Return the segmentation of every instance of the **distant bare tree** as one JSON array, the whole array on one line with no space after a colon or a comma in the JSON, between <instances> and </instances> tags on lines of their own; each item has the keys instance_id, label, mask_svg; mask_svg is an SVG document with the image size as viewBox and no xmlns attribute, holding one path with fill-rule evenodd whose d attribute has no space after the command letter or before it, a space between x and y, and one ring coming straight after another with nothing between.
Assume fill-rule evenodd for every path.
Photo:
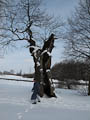
<instances>
[{"instance_id":1,"label":"distant bare tree","mask_svg":"<svg viewBox=\"0 0 90 120\"><path fill-rule=\"evenodd\" d=\"M3 21L5 17L5 13L4 9L5 9L8 1L6 0L0 0L0 26L2 26L2 21ZM0 50L0 58L3 58L3 53L1 47ZM3 35L2 34L0 29L0 39L1 39Z\"/></svg>"},{"instance_id":2,"label":"distant bare tree","mask_svg":"<svg viewBox=\"0 0 90 120\"><path fill-rule=\"evenodd\" d=\"M4 9L5 9L8 3L8 0L0 0L0 20L4 15L5 13Z\"/></svg>"},{"instance_id":3,"label":"distant bare tree","mask_svg":"<svg viewBox=\"0 0 90 120\"><path fill-rule=\"evenodd\" d=\"M34 69L35 67L35 79L40 82L42 82L43 88L43 93L45 93L50 97L55 97L55 93L52 90L51 84L48 75L48 68L50 71L51 63L51 57L50 52L51 54L53 47L54 49L54 41L57 35L60 36L60 30L63 24L59 19L55 19L53 16L49 16L42 8L41 6L42 4L42 0L19 0L21 1L17 1L14 3L11 2L11 6L9 3L8 10L5 11L6 19L3 23L3 24L0 28L2 36L3 39L0 39L0 46L3 48L5 48L9 46L9 45L13 45L19 41L27 41L28 45L27 46L33 58L35 64ZM43 41L43 44L41 44L41 40ZM38 44L39 42L40 44ZM53 33L55 34L52 34Z\"/></svg>"},{"instance_id":4,"label":"distant bare tree","mask_svg":"<svg viewBox=\"0 0 90 120\"><path fill-rule=\"evenodd\" d=\"M68 26L69 26L67 30L67 34L66 36L67 42L66 53L67 53L72 57L84 59L88 59L90 62L90 0L80 0L79 4L71 18L68 19ZM89 80L88 94L90 95L90 77Z\"/></svg>"}]
</instances>

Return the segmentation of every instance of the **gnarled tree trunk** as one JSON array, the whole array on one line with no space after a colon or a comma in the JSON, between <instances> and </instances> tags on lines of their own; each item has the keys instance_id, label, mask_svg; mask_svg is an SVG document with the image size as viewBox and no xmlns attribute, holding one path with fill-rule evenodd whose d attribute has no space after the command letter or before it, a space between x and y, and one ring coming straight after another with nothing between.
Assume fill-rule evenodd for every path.
<instances>
[{"instance_id":1,"label":"gnarled tree trunk","mask_svg":"<svg viewBox=\"0 0 90 120\"><path fill-rule=\"evenodd\" d=\"M51 34L48 40L47 41L46 40L42 49L42 60L41 58L42 63L41 66L43 71L43 75L44 89L44 93L50 97L56 97L56 95L55 95L53 87L51 86L51 82L49 78L48 71L50 71L51 63L51 57L50 53L51 53L54 46L54 34Z\"/></svg>"},{"instance_id":2,"label":"gnarled tree trunk","mask_svg":"<svg viewBox=\"0 0 90 120\"><path fill-rule=\"evenodd\" d=\"M42 94L41 96L45 95L44 94L44 93L49 97L56 97L55 92L54 94L54 90L51 84L48 74L48 69L50 72L51 62L51 57L50 53L51 53L54 46L54 34L51 34L48 40L46 41L45 42L42 49L40 49L40 48L36 46L36 44L34 40L33 41L30 35L30 41L28 41L30 44L30 49L29 47L30 52L33 57L34 62L35 66L34 65L35 70L35 74L34 78L35 80L40 82L41 83L41 87L43 87L42 91L41 89Z\"/></svg>"}]
</instances>

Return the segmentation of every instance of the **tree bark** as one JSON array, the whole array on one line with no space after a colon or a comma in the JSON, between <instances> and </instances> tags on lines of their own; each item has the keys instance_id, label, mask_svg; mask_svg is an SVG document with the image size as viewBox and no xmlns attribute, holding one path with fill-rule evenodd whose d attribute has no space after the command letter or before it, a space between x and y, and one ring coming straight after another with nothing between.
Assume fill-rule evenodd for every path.
<instances>
[{"instance_id":1,"label":"tree bark","mask_svg":"<svg viewBox=\"0 0 90 120\"><path fill-rule=\"evenodd\" d=\"M41 89L42 87L41 92L41 97L42 95L43 97L44 93L49 97L56 97L55 92L54 94L54 90L49 79L48 73L47 70L49 69L50 72L51 62L51 58L50 53L51 53L54 46L54 36L52 33L49 38L44 44L43 48L41 50L40 48L36 46L36 44L34 40L33 41L30 35L30 41L27 41L30 43L30 47L29 50L32 56L33 56L34 64L35 64L34 66L35 70L35 74L34 78L35 80L40 82L41 84ZM37 48L39 49L36 49Z\"/></svg>"},{"instance_id":2,"label":"tree bark","mask_svg":"<svg viewBox=\"0 0 90 120\"><path fill-rule=\"evenodd\" d=\"M88 95L90 95L90 79L89 77L89 81L88 90Z\"/></svg>"},{"instance_id":3,"label":"tree bark","mask_svg":"<svg viewBox=\"0 0 90 120\"><path fill-rule=\"evenodd\" d=\"M50 52L51 54L53 47L54 49L54 34L51 34L49 38L44 44L43 48L42 49L42 55L41 60L42 62L41 67L43 71L43 75L44 89L44 93L49 97L56 97L55 92L54 94L54 90L49 79L48 70L50 71L51 63L51 57Z\"/></svg>"}]
</instances>

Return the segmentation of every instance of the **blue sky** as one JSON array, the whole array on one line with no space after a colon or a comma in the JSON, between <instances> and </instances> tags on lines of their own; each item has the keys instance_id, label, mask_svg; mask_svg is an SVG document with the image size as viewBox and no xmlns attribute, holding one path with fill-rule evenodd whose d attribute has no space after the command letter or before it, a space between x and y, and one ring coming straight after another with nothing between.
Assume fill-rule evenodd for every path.
<instances>
[{"instance_id":1,"label":"blue sky","mask_svg":"<svg viewBox=\"0 0 90 120\"><path fill-rule=\"evenodd\" d=\"M50 13L54 13L54 15L60 15L65 18L67 18L69 15L70 17L70 15L74 9L75 5L76 7L79 0L44 0L46 1L46 5L48 9L48 10Z\"/></svg>"},{"instance_id":2,"label":"blue sky","mask_svg":"<svg viewBox=\"0 0 90 120\"><path fill-rule=\"evenodd\" d=\"M28 48L19 48L21 49L10 51L12 52L8 51L7 54L5 54L3 59L0 59L0 71L4 71L6 70L10 71L12 68L15 72L19 72L21 69L23 73L29 73L34 71L34 66L32 57L30 55ZM74 7L78 5L77 4L79 0L47 0L43 1L45 2L45 7L47 10L49 14L54 14L56 16L62 16L65 21L70 15L71 15L74 10ZM55 46L57 46L53 49L52 56L52 65L53 65L58 62L63 60L63 50L64 52L63 44L60 40L59 42L55 42Z\"/></svg>"}]
</instances>

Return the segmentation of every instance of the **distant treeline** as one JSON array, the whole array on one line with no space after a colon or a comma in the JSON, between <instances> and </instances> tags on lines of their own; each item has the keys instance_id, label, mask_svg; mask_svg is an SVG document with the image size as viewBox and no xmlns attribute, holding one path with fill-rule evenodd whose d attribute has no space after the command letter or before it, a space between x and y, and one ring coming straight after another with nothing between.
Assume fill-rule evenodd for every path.
<instances>
[{"instance_id":1,"label":"distant treeline","mask_svg":"<svg viewBox=\"0 0 90 120\"><path fill-rule=\"evenodd\" d=\"M0 70L0 75L11 75L22 76L28 78L34 78L34 73L22 73L22 70L18 71L20 72L15 73L14 70L9 70L11 71L5 71L1 72Z\"/></svg>"},{"instance_id":2,"label":"distant treeline","mask_svg":"<svg viewBox=\"0 0 90 120\"><path fill-rule=\"evenodd\" d=\"M60 62L54 65L51 69L51 75L52 79L56 79L60 81L71 80L88 80L89 74L89 67L87 62L76 61L70 60L71 61L66 61ZM15 74L14 70L9 71L11 72L6 71L0 72L0 74L13 75L24 76L22 77L32 78L34 77L34 73L29 73L31 74L27 73L23 74L22 73L21 69L20 72L16 73Z\"/></svg>"},{"instance_id":3,"label":"distant treeline","mask_svg":"<svg viewBox=\"0 0 90 120\"><path fill-rule=\"evenodd\" d=\"M22 73L20 69L20 72L15 73L14 70L9 70L11 71L5 71L1 72L0 70L0 75L13 75L22 76Z\"/></svg>"},{"instance_id":4,"label":"distant treeline","mask_svg":"<svg viewBox=\"0 0 90 120\"><path fill-rule=\"evenodd\" d=\"M69 80L88 80L89 74L89 67L88 63L79 61L75 61L71 60L72 61L65 61L58 63L53 66L51 70L52 78L55 79L62 81Z\"/></svg>"}]
</instances>

